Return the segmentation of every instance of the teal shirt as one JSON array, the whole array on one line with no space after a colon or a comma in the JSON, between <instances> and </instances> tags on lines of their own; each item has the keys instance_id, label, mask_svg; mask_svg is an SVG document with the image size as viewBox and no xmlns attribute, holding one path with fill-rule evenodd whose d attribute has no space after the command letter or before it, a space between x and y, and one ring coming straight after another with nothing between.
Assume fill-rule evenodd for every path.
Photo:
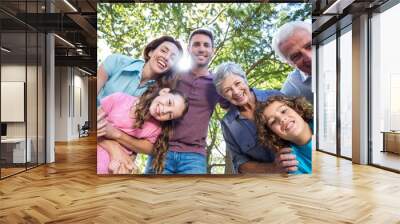
<instances>
[{"instance_id":1,"label":"teal shirt","mask_svg":"<svg viewBox=\"0 0 400 224\"><path fill-rule=\"evenodd\" d=\"M312 173L312 138L304 145L300 146L293 144L292 143L291 147L293 151L293 155L294 153L298 162L298 170L292 173L295 174L308 174Z\"/></svg>"},{"instance_id":2,"label":"teal shirt","mask_svg":"<svg viewBox=\"0 0 400 224\"><path fill-rule=\"evenodd\" d=\"M295 172L291 172L294 174L311 174L312 172L312 136L309 141L304 145L300 146L291 143L291 147L299 163L298 166L298 170ZM313 123L312 121L307 124L310 126L312 133L313 131Z\"/></svg>"},{"instance_id":3,"label":"teal shirt","mask_svg":"<svg viewBox=\"0 0 400 224\"><path fill-rule=\"evenodd\" d=\"M130 95L135 96L140 96L146 91L149 86L155 82L154 80L150 80L140 87L140 82L142 78L141 74L144 64L145 64L143 60L135 59L124 55L118 54L113 54L108 56L102 64L108 76L108 80L100 91L97 97L97 106L101 105L100 104L100 100L105 97L113 93L118 92L123 92Z\"/></svg>"}]
</instances>

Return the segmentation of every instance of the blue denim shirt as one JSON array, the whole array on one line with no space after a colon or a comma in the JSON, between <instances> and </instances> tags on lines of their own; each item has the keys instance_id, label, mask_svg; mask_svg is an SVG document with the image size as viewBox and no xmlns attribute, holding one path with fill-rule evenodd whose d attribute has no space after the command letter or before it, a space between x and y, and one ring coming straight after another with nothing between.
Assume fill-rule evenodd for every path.
<instances>
[{"instance_id":1,"label":"blue denim shirt","mask_svg":"<svg viewBox=\"0 0 400 224\"><path fill-rule=\"evenodd\" d=\"M147 81L144 85L140 86L141 79L142 77L141 73L144 65L145 64L143 60L135 59L131 58L131 57L119 54L113 54L108 56L102 64L104 69L108 76L108 80L100 91L97 97L97 106L99 106L100 100L105 97L113 93L118 92L123 92L133 96L140 96L147 90L148 86L154 83L154 80Z\"/></svg>"},{"instance_id":2,"label":"blue denim shirt","mask_svg":"<svg viewBox=\"0 0 400 224\"><path fill-rule=\"evenodd\" d=\"M274 160L274 155L273 151L260 145L258 141L256 127L253 121L247 119L241 116L236 106L231 106L227 113L221 121L222 130L226 145L227 150L229 150L232 156L233 167L235 172L238 173L239 166L246 162L253 161L265 163L272 163ZM252 90L256 97L257 101L262 102L266 101L270 96L283 94L281 92L274 90L258 90L253 88Z\"/></svg>"},{"instance_id":3,"label":"blue denim shirt","mask_svg":"<svg viewBox=\"0 0 400 224\"><path fill-rule=\"evenodd\" d=\"M305 79L301 76L300 70L296 69L296 70L289 74L281 90L281 92L288 96L304 96L312 105L313 103L312 81L311 76L310 76Z\"/></svg>"}]
</instances>

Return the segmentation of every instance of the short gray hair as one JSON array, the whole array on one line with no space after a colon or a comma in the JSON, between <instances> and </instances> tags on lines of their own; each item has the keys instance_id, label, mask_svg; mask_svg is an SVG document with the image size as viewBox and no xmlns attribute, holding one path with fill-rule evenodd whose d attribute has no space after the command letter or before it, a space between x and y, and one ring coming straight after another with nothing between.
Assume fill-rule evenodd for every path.
<instances>
[{"instance_id":1,"label":"short gray hair","mask_svg":"<svg viewBox=\"0 0 400 224\"><path fill-rule=\"evenodd\" d=\"M290 37L292 36L294 32L298 30L302 30L307 31L310 35L311 36L311 23L303 21L293 21L285 24L280 27L279 28L275 34L272 41L272 47L275 52L281 60L281 61L286 62L290 62L290 60L284 55L283 54L279 48L279 45L285 41Z\"/></svg>"},{"instance_id":2,"label":"short gray hair","mask_svg":"<svg viewBox=\"0 0 400 224\"><path fill-rule=\"evenodd\" d=\"M213 81L214 84L218 93L221 94L220 90L220 86L225 79L228 75L236 75L244 79L245 83L248 84L247 81L246 75L244 71L241 67L241 66L235 63L231 62L226 62L217 66L217 68L215 70L215 75Z\"/></svg>"}]
</instances>

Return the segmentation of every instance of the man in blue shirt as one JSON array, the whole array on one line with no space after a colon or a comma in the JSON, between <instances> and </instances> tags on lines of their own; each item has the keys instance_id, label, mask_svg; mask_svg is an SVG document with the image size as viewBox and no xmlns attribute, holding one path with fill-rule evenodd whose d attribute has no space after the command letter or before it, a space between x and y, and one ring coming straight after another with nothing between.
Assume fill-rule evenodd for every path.
<instances>
[{"instance_id":1,"label":"man in blue shirt","mask_svg":"<svg viewBox=\"0 0 400 224\"><path fill-rule=\"evenodd\" d=\"M311 24L303 21L295 21L287 23L279 28L273 39L272 46L276 54L279 56L282 61L286 62L296 69L290 74L289 74L281 90L286 96L304 96L313 105L313 98L311 74L312 58L312 47Z\"/></svg>"}]
</instances>

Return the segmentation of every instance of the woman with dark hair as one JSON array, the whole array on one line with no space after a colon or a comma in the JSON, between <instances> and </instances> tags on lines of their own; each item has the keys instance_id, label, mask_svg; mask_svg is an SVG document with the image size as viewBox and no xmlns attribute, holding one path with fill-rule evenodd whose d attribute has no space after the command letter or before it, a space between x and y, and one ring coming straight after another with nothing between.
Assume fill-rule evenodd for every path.
<instances>
[{"instance_id":1,"label":"woman with dark hair","mask_svg":"<svg viewBox=\"0 0 400 224\"><path fill-rule=\"evenodd\" d=\"M100 102L103 98L115 93L121 92L131 96L139 97L152 86L156 85L157 89L165 87L173 88L173 76L176 65L183 53L183 50L179 42L172 37L168 36L162 36L148 43L143 51L144 61L140 59L134 59L130 57L118 54L111 55L99 66L97 74L97 106L100 106ZM98 135L104 135L103 140L100 145L104 148L116 148L117 145L121 152L124 147L136 152L141 153L151 154L155 144L145 139L134 138L125 134L116 128L107 121L107 114L103 112L99 107L97 115L97 129ZM131 162L127 156L120 153L118 158L111 155L111 159L125 161L128 167Z\"/></svg>"},{"instance_id":2,"label":"woman with dark hair","mask_svg":"<svg viewBox=\"0 0 400 224\"><path fill-rule=\"evenodd\" d=\"M313 110L311 104L306 101L304 97L300 97L292 98L280 95L270 97L266 102L258 103L254 114L259 142L265 147L271 148L277 152L282 148L287 147L291 147L299 163L298 165L298 169L295 173L311 173L312 169L311 157L312 145L312 132Z\"/></svg>"},{"instance_id":3,"label":"woman with dark hair","mask_svg":"<svg viewBox=\"0 0 400 224\"><path fill-rule=\"evenodd\" d=\"M183 50L179 42L172 37L168 36L163 36L148 43L143 51L144 61L140 59L134 59L125 55L115 54L108 56L103 63L99 66L97 74L97 105L99 105L101 99L115 92L123 92L133 96L140 96L146 91L149 86L156 82L161 87L166 86L171 79L176 65L183 53Z\"/></svg>"}]
</instances>

